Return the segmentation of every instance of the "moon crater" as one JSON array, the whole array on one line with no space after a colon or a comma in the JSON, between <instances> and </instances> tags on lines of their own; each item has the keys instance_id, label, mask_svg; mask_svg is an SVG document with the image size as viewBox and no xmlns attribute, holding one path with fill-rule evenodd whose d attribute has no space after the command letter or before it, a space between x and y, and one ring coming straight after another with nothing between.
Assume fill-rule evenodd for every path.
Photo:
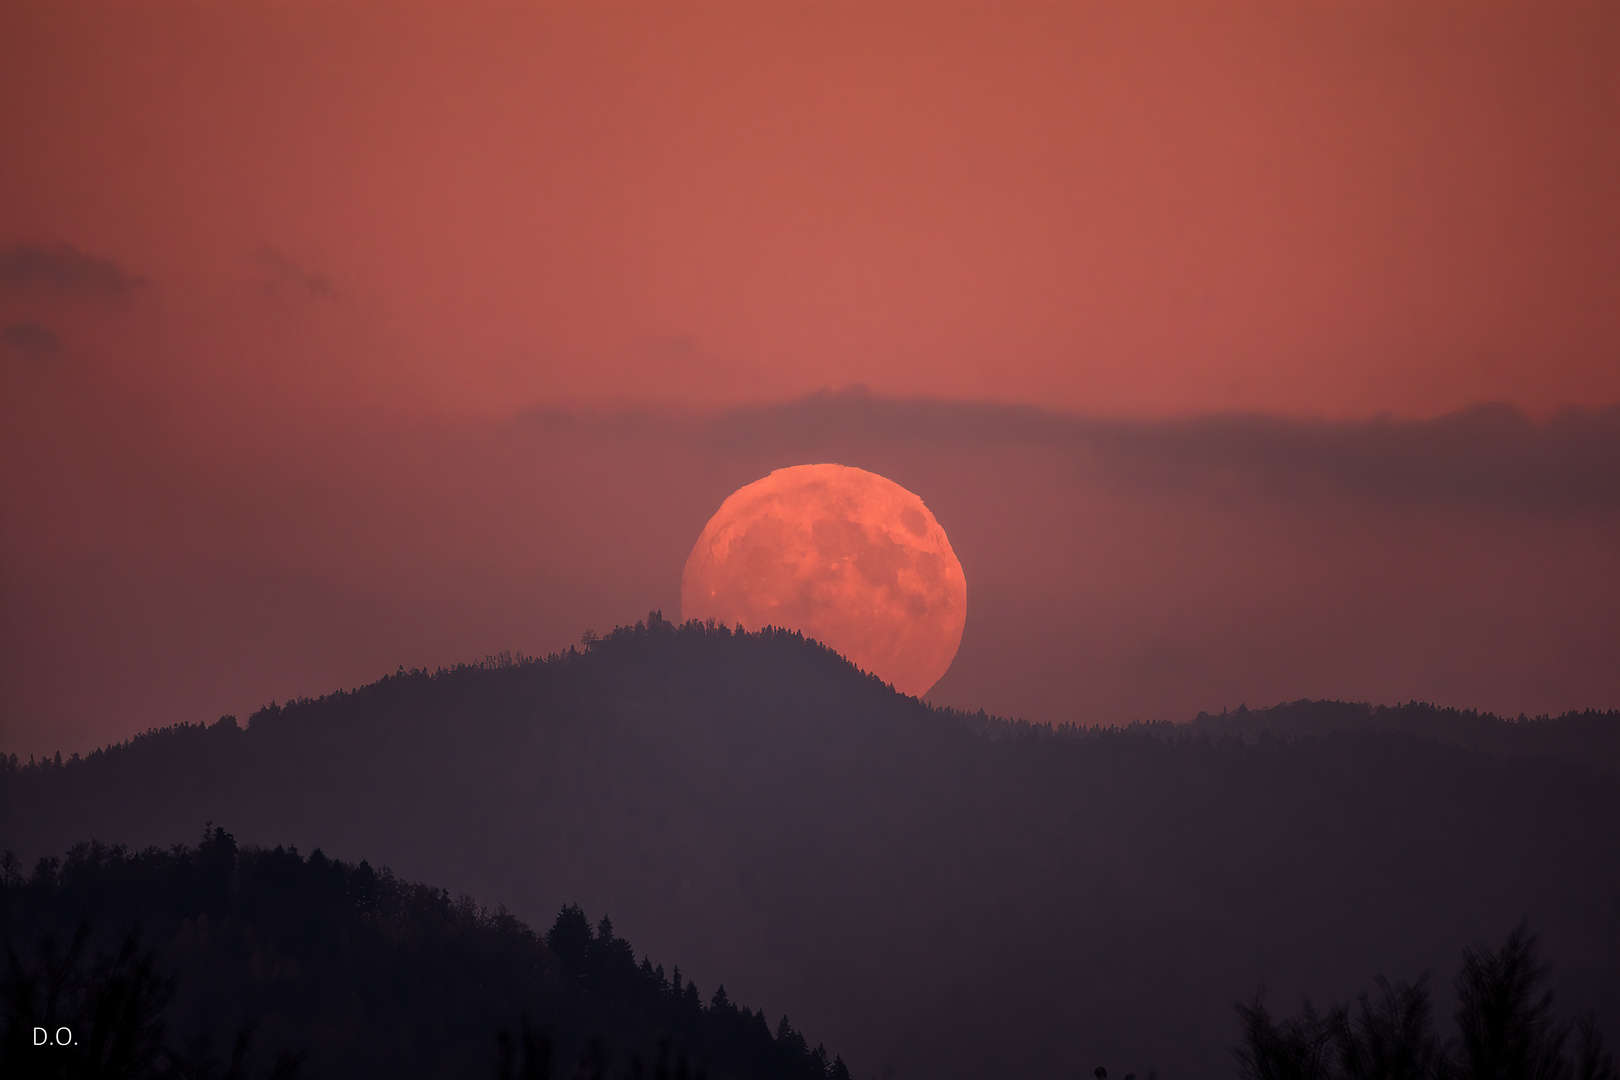
<instances>
[{"instance_id":1,"label":"moon crater","mask_svg":"<svg viewBox=\"0 0 1620 1080\"><path fill-rule=\"evenodd\" d=\"M712 619L754 630L767 624L799 630L833 648L906 693L922 695L942 677L956 654L965 622L966 588L963 570L941 526L918 496L878 474L833 463L780 469L730 495L707 524L687 560L682 579L682 618Z\"/></svg>"}]
</instances>

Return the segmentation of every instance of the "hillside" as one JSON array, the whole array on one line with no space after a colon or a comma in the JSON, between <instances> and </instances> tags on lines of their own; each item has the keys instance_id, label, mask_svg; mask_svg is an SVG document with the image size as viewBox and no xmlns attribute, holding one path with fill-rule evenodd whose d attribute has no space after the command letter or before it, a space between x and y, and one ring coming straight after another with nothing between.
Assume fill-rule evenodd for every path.
<instances>
[{"instance_id":1,"label":"hillside","mask_svg":"<svg viewBox=\"0 0 1620 1080\"><path fill-rule=\"evenodd\" d=\"M1503 718L1492 714L1415 702L1392 706L1375 706L1359 703L1301 700L1258 709L1239 708L1216 715L1201 712L1186 728L1198 733L1251 737L1267 732L1284 737L1326 735L1342 731L1386 731L1426 737L1506 757L1544 758L1620 776L1620 711L1585 710L1556 716Z\"/></svg>"},{"instance_id":2,"label":"hillside","mask_svg":"<svg viewBox=\"0 0 1620 1080\"><path fill-rule=\"evenodd\" d=\"M1146 725L1136 730L1056 731L936 710L896 694L829 651L788 632L749 634L651 620L556 657L397 674L358 690L263 709L248 722L169 728L61 765L8 767L0 786L0 845L33 859L88 837L139 846L188 840L204 820L227 822L245 844L289 844L389 866L541 922L575 899L655 954L693 959L689 976L779 1013L838 1048L857 1075L1070 1075L1106 1064L1111 1074L1212 1075L1228 1072L1238 1025L1231 1005L1267 985L1273 998L1345 996L1373 971L1402 979L1449 967L1468 945L1499 940L1523 917L1541 934L1570 1009L1596 1008L1612 1031L1620 997L1620 835L1614 775L1549 754L1514 757L1368 724L1280 739Z\"/></svg>"},{"instance_id":3,"label":"hillside","mask_svg":"<svg viewBox=\"0 0 1620 1080\"><path fill-rule=\"evenodd\" d=\"M218 1076L233 1057L257 1075L396 1078L540 1075L643 1074L660 1068L713 1077L848 1079L842 1061L812 1049L783 1017L774 1035L764 1016L732 1002L722 986L705 1003L697 986L637 955L605 916L594 929L578 905L562 909L543 939L515 917L375 869L281 848L240 850L224 828L209 828L199 845L132 852L86 843L23 874L13 860L0 867L0 937L9 949L0 1002L0 1072L7 1076ZM35 1024L76 1033L73 1046L37 1049L29 1038Z\"/></svg>"}]
</instances>

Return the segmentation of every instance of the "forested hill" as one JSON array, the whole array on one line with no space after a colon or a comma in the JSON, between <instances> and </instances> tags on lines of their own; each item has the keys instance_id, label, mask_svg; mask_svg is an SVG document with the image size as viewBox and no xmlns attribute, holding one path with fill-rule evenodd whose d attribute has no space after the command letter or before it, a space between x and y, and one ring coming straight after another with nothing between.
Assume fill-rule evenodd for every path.
<instances>
[{"instance_id":1,"label":"forested hill","mask_svg":"<svg viewBox=\"0 0 1620 1080\"><path fill-rule=\"evenodd\" d=\"M1266 736L1283 739L1311 738L1351 732L1375 732L1422 737L1502 757L1540 758L1620 776L1620 710L1580 710L1555 716L1513 717L1416 701L1390 706L1332 700L1301 700L1252 709L1244 705L1215 714L1201 712L1189 722L1136 721L1124 726L1033 725L1026 721L944 711L945 715L991 737L1042 730L1057 737L1084 738L1118 734L1137 734L1170 741L1203 738L1235 737L1250 742Z\"/></svg>"},{"instance_id":2,"label":"forested hill","mask_svg":"<svg viewBox=\"0 0 1620 1080\"><path fill-rule=\"evenodd\" d=\"M1571 1011L1596 1007L1612 1031L1620 1002L1620 824L1614 775L1544 755L1513 757L1368 725L1290 739L1240 738L1187 727L1065 733L932 709L893 692L829 651L788 632L745 634L654 619L551 659L397 674L360 690L264 709L243 730L234 721L167 729L61 766L8 768L0 785L0 843L32 859L88 837L140 846L189 840L202 820L226 822L245 843L316 848L478 896L539 924L576 898L655 955L690 958L690 977L772 1010L838 1048L856 1074L955 1076L1113 1074L1220 1075L1238 1034L1231 1006L1266 985L1278 1002L1300 992L1343 997L1374 972L1402 979L1449 967L1468 946L1498 941L1524 917L1541 934Z\"/></svg>"},{"instance_id":3,"label":"forested hill","mask_svg":"<svg viewBox=\"0 0 1620 1080\"><path fill-rule=\"evenodd\" d=\"M1257 709L1243 707L1213 715L1201 712L1190 724L1177 726L1202 734L1253 736L1266 732L1285 737L1318 736L1343 731L1384 731L1429 737L1502 756L1554 758L1565 763L1615 774L1620 773L1620 710L1582 710L1555 716L1505 718L1486 712L1413 702L1392 706L1326 701L1303 700Z\"/></svg>"},{"instance_id":4,"label":"forested hill","mask_svg":"<svg viewBox=\"0 0 1620 1080\"><path fill-rule=\"evenodd\" d=\"M842 1060L810 1047L784 1015L773 1032L764 1015L733 1003L722 985L705 1001L697 986L637 955L605 915L594 928L577 904L562 909L543 938L511 914L373 869L281 847L241 849L223 828L209 828L199 845L131 852L86 842L61 859L43 859L26 875L12 858L0 865L0 938L8 949L0 1005L0 1076L197 1077L235 1075L392 1078L490 1076L635 1075L848 1080ZM36 1026L73 1031L72 1046L37 1048L30 1036Z\"/></svg>"}]
</instances>

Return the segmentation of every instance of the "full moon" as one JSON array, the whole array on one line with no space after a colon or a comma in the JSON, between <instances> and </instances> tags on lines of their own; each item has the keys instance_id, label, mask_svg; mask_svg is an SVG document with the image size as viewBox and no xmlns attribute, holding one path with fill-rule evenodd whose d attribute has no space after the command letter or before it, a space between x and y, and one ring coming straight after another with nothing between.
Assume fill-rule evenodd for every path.
<instances>
[{"instance_id":1,"label":"full moon","mask_svg":"<svg viewBox=\"0 0 1620 1080\"><path fill-rule=\"evenodd\" d=\"M923 695L946 673L958 649L965 624L966 586L963 569L938 521L918 496L876 473L835 464L813 464L781 469L732 493L708 522L687 560L682 577L682 615L756 630L766 625L795 629L829 646L906 694Z\"/></svg>"}]
</instances>

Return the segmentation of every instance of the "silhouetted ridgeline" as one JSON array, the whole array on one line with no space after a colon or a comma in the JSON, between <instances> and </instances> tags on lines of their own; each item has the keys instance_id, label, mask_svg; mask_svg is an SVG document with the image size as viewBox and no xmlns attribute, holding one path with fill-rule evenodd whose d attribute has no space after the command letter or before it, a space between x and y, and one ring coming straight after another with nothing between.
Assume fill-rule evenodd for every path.
<instances>
[{"instance_id":1,"label":"silhouetted ridgeline","mask_svg":"<svg viewBox=\"0 0 1620 1080\"><path fill-rule=\"evenodd\" d=\"M1554 716L1503 718L1491 713L1414 701L1394 706L1324 700L1301 700L1251 710L1245 705L1216 714L1201 712L1191 722L1139 721L1123 726L1038 725L979 714L951 714L971 729L992 736L1039 731L1078 739L1106 734L1138 734L1176 742L1193 737L1235 737L1251 742L1266 736L1287 739L1327 736L1340 732L1384 732L1428 738L1505 757L1546 758L1582 768L1620 775L1620 710L1582 710Z\"/></svg>"},{"instance_id":2,"label":"silhouetted ridgeline","mask_svg":"<svg viewBox=\"0 0 1620 1080\"><path fill-rule=\"evenodd\" d=\"M644 949L691 962L690 976L790 1016L838 1049L857 1074L956 1076L1112 1074L1218 1075L1239 1032L1229 1006L1265 984L1279 1001L1306 991L1344 997L1372 970L1407 976L1448 966L1468 947L1497 942L1524 917L1541 932L1569 1007L1596 1010L1611 1031L1620 1005L1620 781L1558 753L1513 758L1399 730L1349 729L1282 739L1153 724L1118 730L1058 731L937 710L896 694L829 651L786 632L747 634L653 619L550 659L401 673L355 691L268 708L249 722L169 728L63 766L8 768L0 782L0 844L36 859L87 837L139 846L189 840L200 820L228 821L245 843L320 848L497 902L535 923L575 900L614 919Z\"/></svg>"},{"instance_id":3,"label":"silhouetted ridgeline","mask_svg":"<svg viewBox=\"0 0 1620 1080\"><path fill-rule=\"evenodd\" d=\"M674 1072L718 1077L847 1078L842 1062L810 1048L783 1016L774 1035L764 1016L732 1003L721 986L705 1004L696 986L636 955L605 916L594 930L577 904L562 909L544 940L510 914L378 871L284 848L242 848L222 829L209 829L200 846L138 852L81 843L63 860L42 860L26 878L13 859L0 866L0 938L8 948L0 1010L0 1074L7 1076L218 1076L231 1056L256 1072L332 1077L448 1077L573 1074ZM74 1031L76 1047L38 1049L30 1038L35 1026Z\"/></svg>"},{"instance_id":4,"label":"silhouetted ridgeline","mask_svg":"<svg viewBox=\"0 0 1620 1080\"><path fill-rule=\"evenodd\" d=\"M1254 736L1266 732L1285 737L1319 736L1341 731L1388 731L1432 738L1502 756L1550 758L1612 774L1620 773L1620 711L1573 711L1557 716L1504 718L1491 714L1414 702L1393 706L1304 700L1253 710L1243 707L1216 715L1201 713L1186 727L1200 734Z\"/></svg>"}]
</instances>

